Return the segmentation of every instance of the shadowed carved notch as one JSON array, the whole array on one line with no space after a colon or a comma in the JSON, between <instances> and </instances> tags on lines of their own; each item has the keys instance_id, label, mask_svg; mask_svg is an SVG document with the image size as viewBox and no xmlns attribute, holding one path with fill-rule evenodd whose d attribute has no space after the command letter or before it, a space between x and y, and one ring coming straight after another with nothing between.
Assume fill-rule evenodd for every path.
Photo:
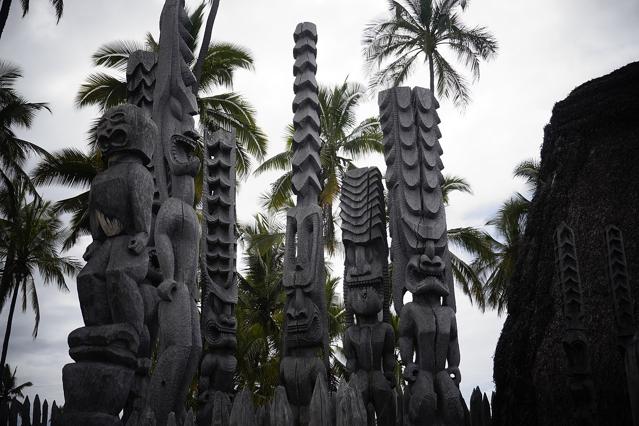
<instances>
[{"instance_id":1,"label":"shadowed carved notch","mask_svg":"<svg viewBox=\"0 0 639 426\"><path fill-rule=\"evenodd\" d=\"M558 227L555 233L555 246L558 275L563 297L563 310L565 322L565 333L563 341L563 346L568 360L568 376L570 384L570 390L575 407L574 418L581 424L587 425L594 424L594 415L596 408L596 395L591 372L589 348L583 322L584 309L583 304L583 297L574 232L566 223L562 222Z\"/></svg>"},{"instance_id":2,"label":"shadowed carved notch","mask_svg":"<svg viewBox=\"0 0 639 426\"><path fill-rule=\"evenodd\" d=\"M152 114L153 104L153 92L155 87L157 62L157 57L155 53L146 51L139 50L132 53L128 59L126 75L127 79L127 83L128 103L135 105L141 108L148 114Z\"/></svg>"},{"instance_id":3,"label":"shadowed carved notch","mask_svg":"<svg viewBox=\"0 0 639 426\"><path fill-rule=\"evenodd\" d=\"M606 235L608 259L608 267L609 279L614 303L618 337L622 340L628 339L635 335L636 331L636 327L634 313L634 302L630 286L625 252L622 233L618 227L609 225L606 229Z\"/></svg>"}]
</instances>

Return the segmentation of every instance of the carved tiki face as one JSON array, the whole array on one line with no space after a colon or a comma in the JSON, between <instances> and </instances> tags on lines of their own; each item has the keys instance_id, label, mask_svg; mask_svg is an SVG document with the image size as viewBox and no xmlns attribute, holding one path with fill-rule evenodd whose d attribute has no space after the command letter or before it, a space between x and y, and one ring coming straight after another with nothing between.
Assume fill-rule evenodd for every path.
<instances>
[{"instance_id":1,"label":"carved tiki face","mask_svg":"<svg viewBox=\"0 0 639 426\"><path fill-rule=\"evenodd\" d=\"M133 153L140 157L145 165L151 161L155 141L158 137L157 127L151 119L145 115L142 109L133 105L121 105L108 110L98 123L96 135L98 147L105 159L119 153Z\"/></svg>"},{"instance_id":2,"label":"carved tiki face","mask_svg":"<svg viewBox=\"0 0 639 426\"><path fill-rule=\"evenodd\" d=\"M224 302L211 291L206 299L203 308L203 315L205 319L204 337L209 346L213 348L220 348L235 349L237 344L236 335L236 321L234 312L235 308L234 304Z\"/></svg>"},{"instance_id":3,"label":"carved tiki face","mask_svg":"<svg viewBox=\"0 0 639 426\"><path fill-rule=\"evenodd\" d=\"M283 283L287 298L285 309L286 316L287 340L289 347L295 347L312 346L321 343L323 333L320 310L317 304L319 301L318 292L323 291L323 283L317 283L323 273L320 260L321 252L321 209L317 206L302 208L295 208L290 210L287 217L286 252Z\"/></svg>"},{"instance_id":4,"label":"carved tiki face","mask_svg":"<svg viewBox=\"0 0 639 426\"><path fill-rule=\"evenodd\" d=\"M348 297L347 301L355 314L367 316L377 314L383 307L384 280L386 259L388 250L384 241L380 238L363 243L356 243L344 238L345 254L345 284L348 290Z\"/></svg>"},{"instance_id":5,"label":"carved tiki face","mask_svg":"<svg viewBox=\"0 0 639 426\"><path fill-rule=\"evenodd\" d=\"M447 248L446 236L443 236L437 240L431 239L425 239L423 251L421 254L414 254L410 256L406 268L406 286L407 290L414 294L426 294L430 293L442 297L449 296L449 291L445 281L446 264L445 260Z\"/></svg>"}]
</instances>

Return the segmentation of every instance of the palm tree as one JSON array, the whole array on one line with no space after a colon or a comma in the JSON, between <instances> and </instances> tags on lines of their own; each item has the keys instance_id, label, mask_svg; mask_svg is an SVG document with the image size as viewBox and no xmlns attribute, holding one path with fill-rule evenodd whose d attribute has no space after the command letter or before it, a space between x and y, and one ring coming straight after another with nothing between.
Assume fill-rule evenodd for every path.
<instances>
[{"instance_id":1,"label":"palm tree","mask_svg":"<svg viewBox=\"0 0 639 426\"><path fill-rule=\"evenodd\" d=\"M205 49L199 49L202 58L198 97L201 124L211 129L224 128L235 128L237 133L237 172L240 177L248 176L251 165L251 155L260 161L265 156L267 141L266 136L256 123L254 109L240 94L233 92L210 95L211 91L218 87L230 88L236 71L242 69L250 70L253 66L253 58L246 49L229 43L212 43ZM95 122L90 132L89 154L77 149L66 149L46 157L36 168L33 174L35 184L43 185L55 183L80 187L85 191L76 196L60 201L56 206L60 212L72 214L71 232L64 245L65 249L75 245L79 236L88 234L88 218L86 212L88 204L88 189L93 178L103 167L101 158L95 147ZM80 107L97 106L102 113L109 108L126 102L127 94L125 72L129 55L137 50L158 51L158 43L149 32L144 44L132 41L117 41L103 45L91 56L95 67L104 67L108 72L97 72L89 76L76 95L76 105ZM193 43L189 47L195 52L198 46L197 42L203 22L206 3L202 2L191 14ZM201 183L201 175L196 181Z\"/></svg>"},{"instance_id":2,"label":"palm tree","mask_svg":"<svg viewBox=\"0 0 639 426\"><path fill-rule=\"evenodd\" d=\"M6 186L6 184L18 178L29 184L30 182L28 175L24 170L25 164L31 154L45 155L46 151L33 143L17 137L14 130L18 128L28 129L32 126L36 113L42 110L49 110L47 104L28 102L15 91L14 86L17 80L23 76L20 68L4 61L0 61L0 187ZM30 188L35 194L35 189L30 184Z\"/></svg>"},{"instance_id":3,"label":"palm tree","mask_svg":"<svg viewBox=\"0 0 639 426\"><path fill-rule=\"evenodd\" d=\"M461 288L464 294L484 312L486 305L484 290L484 285L475 265L493 257L492 246L485 231L472 227L449 228L447 232L449 244L453 247L462 250L474 259L469 265L454 251L450 249L452 271L455 281ZM470 184L462 177L450 175L444 175L444 181L442 185L442 194L444 205L448 205L450 196L454 192L473 194Z\"/></svg>"},{"instance_id":4,"label":"palm tree","mask_svg":"<svg viewBox=\"0 0 639 426\"><path fill-rule=\"evenodd\" d=\"M528 197L516 192L507 200L502 205L495 216L486 223L494 228L496 233L496 239L487 234L487 241L492 247L493 255L478 263L477 268L483 276L485 281L484 291L487 305L496 310L501 315L507 307L507 299L511 280L517 263L520 250L522 246L529 208L532 200ZM528 185L529 194L534 194L540 184L539 175L540 163L535 160L525 160L516 166L513 176L525 178Z\"/></svg>"},{"instance_id":5,"label":"palm tree","mask_svg":"<svg viewBox=\"0 0 639 426\"><path fill-rule=\"evenodd\" d=\"M240 227L242 245L245 249L244 262L246 266L239 276L239 300L237 308L238 332L237 371L238 385L251 390L257 403L261 405L270 399L279 380L279 366L281 346L281 334L285 299L281 284L283 273L284 245L284 235L282 225L259 214L255 218L254 225Z\"/></svg>"},{"instance_id":6,"label":"palm tree","mask_svg":"<svg viewBox=\"0 0 639 426\"><path fill-rule=\"evenodd\" d=\"M356 108L365 96L365 88L360 84L344 81L344 83L332 87L320 86L319 95L321 132L320 137L322 144L320 155L322 170L321 178L323 189L320 195L320 205L324 212L325 240L326 247L331 254L335 251L337 244L335 234L335 217L333 209L341 191L341 181L346 170L354 167L353 161L367 154L383 152L382 135L378 119L372 117L358 122L356 116ZM291 186L292 170L291 162L293 154L292 142L293 130L291 125L288 129L286 150L268 159L255 170L256 175L273 170L278 170L286 172L271 185L271 189L265 198L265 207L272 211L277 211L292 204L292 190Z\"/></svg>"},{"instance_id":7,"label":"palm tree","mask_svg":"<svg viewBox=\"0 0 639 426\"><path fill-rule=\"evenodd\" d=\"M9 14L10 10L13 0L2 0L2 4L0 7L0 39L3 33ZM63 0L49 0L55 11L57 22L59 22L63 14L64 2ZM30 0L21 0L20 2L22 7L23 17L29 12L30 4Z\"/></svg>"},{"instance_id":8,"label":"palm tree","mask_svg":"<svg viewBox=\"0 0 639 426\"><path fill-rule=\"evenodd\" d=\"M5 364L2 372L2 376L0 382L0 401L9 401L15 399L24 397L23 391L28 387L33 386L32 382L28 381L19 385L17 383L17 366L12 373L9 364Z\"/></svg>"},{"instance_id":9,"label":"palm tree","mask_svg":"<svg viewBox=\"0 0 639 426\"><path fill-rule=\"evenodd\" d=\"M10 184L0 192L0 229L4 238L0 241L0 258L5 259L5 263L11 262L12 270L4 269L0 291L0 310L4 307L7 300L11 298L10 307L2 351L1 365L5 364L13 318L19 294L22 294L22 310L25 312L29 303L35 314L35 323L33 331L33 338L37 336L40 319L40 307L35 278L36 272L40 275L45 285L54 282L62 291L68 291L65 281L65 275L74 275L80 268L80 262L72 258L61 256L60 249L64 234L64 225L50 203L38 197L29 197L27 185L19 180L14 184Z\"/></svg>"},{"instance_id":10,"label":"palm tree","mask_svg":"<svg viewBox=\"0 0 639 426\"><path fill-rule=\"evenodd\" d=\"M467 6L468 0L389 0L389 5L392 15L388 18L372 23L365 29L363 42L365 58L373 74L371 86L399 85L408 77L420 61L428 64L430 89L441 98L451 98L456 106L463 107L469 103L470 97L467 79L454 68L444 55L444 50L448 50L471 70L474 81L480 77L480 60L488 60L496 54L498 47L496 40L485 27L469 27L462 22L461 13Z\"/></svg>"}]
</instances>

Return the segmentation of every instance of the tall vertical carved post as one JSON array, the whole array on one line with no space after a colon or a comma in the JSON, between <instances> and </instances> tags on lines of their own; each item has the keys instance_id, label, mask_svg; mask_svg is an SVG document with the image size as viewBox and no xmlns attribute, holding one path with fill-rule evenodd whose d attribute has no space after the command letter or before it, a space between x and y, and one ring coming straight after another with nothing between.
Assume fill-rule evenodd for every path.
<instances>
[{"instance_id":1,"label":"tall vertical carved post","mask_svg":"<svg viewBox=\"0 0 639 426\"><path fill-rule=\"evenodd\" d=\"M559 280L563 297L563 308L565 332L563 343L568 363L568 377L575 408L573 415L576 422L581 425L595 425L596 399L594 386L591 373L589 349L583 322L583 299L574 232L567 224L562 222L558 227L555 234L555 246Z\"/></svg>"},{"instance_id":2,"label":"tall vertical carved post","mask_svg":"<svg viewBox=\"0 0 639 426\"><path fill-rule=\"evenodd\" d=\"M348 328L344 333L343 346L347 362L346 368L365 405L370 407L368 418L368 425L395 426L395 398L393 390L395 383L394 369L396 364L394 349L395 337L393 329L389 322L390 288L390 278L388 274L388 245L387 241L384 194L381 172L376 168L362 168L347 171L343 179L341 201L342 236L345 251L344 296ZM383 312L384 322L377 318Z\"/></svg>"},{"instance_id":3,"label":"tall vertical carved post","mask_svg":"<svg viewBox=\"0 0 639 426\"><path fill-rule=\"evenodd\" d=\"M405 397L405 423L412 426L442 424L456 426L465 423L459 387L460 379L459 365L460 359L454 303L454 290L450 273L446 220L441 188L443 165L441 161L442 150L439 141L441 135L438 128L439 119L436 110L439 104L428 89L400 87L381 92L379 97L380 111L384 141L391 219L394 307L400 314L399 346L405 377L409 384ZM406 290L413 294L413 301L404 305L403 300Z\"/></svg>"},{"instance_id":4,"label":"tall vertical carved post","mask_svg":"<svg viewBox=\"0 0 639 426\"><path fill-rule=\"evenodd\" d=\"M237 346L235 310L238 299L238 291L236 277L236 237L235 198L236 189L235 174L236 149L235 132L219 130L213 133L205 132L204 185L202 202L204 218L201 260L202 288L202 330L205 343L205 352L201 365L198 390L200 405L197 420L199 426L227 425L231 409L229 394L233 392L234 375L237 363L235 352ZM214 412L218 418L212 423Z\"/></svg>"},{"instance_id":5,"label":"tall vertical carved post","mask_svg":"<svg viewBox=\"0 0 639 426\"><path fill-rule=\"evenodd\" d=\"M97 124L97 145L109 166L95 177L91 185L88 211L93 242L87 247L84 257L87 263L78 276L78 293L85 326L70 333L68 340L70 349L69 354L76 362L65 366L63 370L63 382L66 404L59 424L96 426L121 425L119 414L124 408L133 385L140 345L145 336L143 303L139 288L148 271L148 256L146 250L151 230L153 179L146 166L152 159L154 142L158 136L157 127L141 108L133 105L124 105L109 109Z\"/></svg>"},{"instance_id":6,"label":"tall vertical carved post","mask_svg":"<svg viewBox=\"0 0 639 426\"><path fill-rule=\"evenodd\" d=\"M286 293L285 318L283 336L283 357L280 370L281 380L286 389L296 425L308 425L309 405L318 376L326 377L328 365L328 348L327 317L324 287L325 279L323 249L322 212L317 200L321 189L320 177L321 171L319 152L321 148L318 91L318 87L315 77L316 70L317 34L315 25L311 23L300 23L294 33L295 46L294 51L295 98L293 104L295 134L293 138L293 166L292 188L297 198L297 205L287 212L287 222L283 285Z\"/></svg>"},{"instance_id":7,"label":"tall vertical carved post","mask_svg":"<svg viewBox=\"0 0 639 426\"><path fill-rule=\"evenodd\" d=\"M189 67L194 55L189 48L191 24L184 8L184 0L167 0L161 15L158 60L153 98L153 120L157 123L160 135L155 154L154 171L161 204L155 222L154 241L159 265L163 280L158 287L160 301L158 306L159 340L158 360L151 379L149 397L149 404L155 416L158 426L165 426L169 413L174 412L178 424L182 424L186 416L184 404L187 393L200 361L202 347L199 316L196 306L196 276L199 236L199 223L193 207L195 192L194 179L201 163L195 154L197 135L194 128L194 117L198 112L196 98L191 89L196 80Z\"/></svg>"},{"instance_id":8,"label":"tall vertical carved post","mask_svg":"<svg viewBox=\"0 0 639 426\"><path fill-rule=\"evenodd\" d=\"M623 352L629 398L633 416L633 422L635 426L639 425L639 343L634 312L634 302L629 277L622 232L617 226L607 226L606 233L608 260L608 273L615 310L617 333L619 344Z\"/></svg>"}]
</instances>

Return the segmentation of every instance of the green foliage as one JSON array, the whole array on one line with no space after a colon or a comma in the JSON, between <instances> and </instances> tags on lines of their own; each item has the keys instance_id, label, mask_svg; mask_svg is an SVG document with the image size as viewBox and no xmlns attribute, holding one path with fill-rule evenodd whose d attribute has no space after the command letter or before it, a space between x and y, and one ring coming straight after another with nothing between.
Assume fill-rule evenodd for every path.
<instances>
[{"instance_id":1,"label":"green foliage","mask_svg":"<svg viewBox=\"0 0 639 426\"><path fill-rule=\"evenodd\" d=\"M383 152L382 135L378 120L373 117L357 122L356 109L365 96L365 89L360 84L344 81L344 83L332 87L320 86L319 95L321 132L320 137L322 145L320 159L322 168L321 177L323 189L320 195L320 204L324 213L325 237L325 245L330 255L338 248L335 233L336 219L334 208L340 195L342 177L347 170L354 167L353 161L368 154ZM270 212L276 212L292 205L291 162L293 154L292 141L294 130L290 125L287 130L286 151L279 153L263 162L254 172L258 175L268 171L278 170L284 172L271 186L269 193L264 198L264 205Z\"/></svg>"},{"instance_id":2,"label":"green foliage","mask_svg":"<svg viewBox=\"0 0 639 426\"><path fill-rule=\"evenodd\" d=\"M457 61L464 64L471 71L473 80L480 78L480 60L487 60L495 56L498 48L497 41L484 26L470 27L462 22L461 14L467 5L467 1L459 0L388 0L391 15L387 18L372 23L366 27L363 40L365 57L372 75L371 86L398 86L411 74L419 62L428 63L429 67L430 86L440 98L450 98L456 106L464 107L470 102L470 94L467 79L455 69L444 55L445 51L452 53Z\"/></svg>"},{"instance_id":3,"label":"green foliage","mask_svg":"<svg viewBox=\"0 0 639 426\"><path fill-rule=\"evenodd\" d=\"M17 179L26 184L30 192L37 193L24 169L25 164L32 154L43 155L47 152L37 145L16 136L15 129L19 128L26 129L31 127L36 114L42 110L49 110L46 103L33 103L26 100L16 92L14 86L17 80L23 76L20 68L7 62L0 61L0 188L5 187Z\"/></svg>"},{"instance_id":4,"label":"green foliage","mask_svg":"<svg viewBox=\"0 0 639 426\"><path fill-rule=\"evenodd\" d=\"M492 226L496 234L495 238L487 235L487 242L491 245L492 255L477 263L476 267L479 271L484 281L484 290L487 306L497 310L499 314L506 311L511 282L523 243L528 213L531 203L530 199L517 192L504 202L494 217L488 221L487 225ZM525 160L516 166L514 173L515 177L523 177L527 183L531 194L535 193L539 184L539 162L535 160Z\"/></svg>"},{"instance_id":5,"label":"green foliage","mask_svg":"<svg viewBox=\"0 0 639 426\"><path fill-rule=\"evenodd\" d=\"M216 42L209 45L203 67L198 98L201 124L211 130L222 128L228 130L235 129L237 133L237 173L240 178L249 176L253 157L259 161L266 155L267 138L256 122L254 109L244 97L234 92L211 94L218 87L231 88L237 70L252 70L254 61L249 51L242 47L230 43ZM83 192L76 196L58 202L55 207L59 212L71 214L71 230L64 244L65 250L74 245L80 236L89 234L88 211L88 190L93 177L104 168L95 144L95 132L98 124L96 119L89 131L89 153L74 149L65 149L45 157L37 166L33 174L35 182L40 185L55 183L80 188ZM98 48L92 56L93 65L103 69L89 75L78 91L75 101L77 108L97 106L101 112L127 102L127 87L125 75L129 56L137 50L158 51L158 43L151 33L147 33L145 42L120 40L108 43ZM202 2L194 11L189 13L192 24L191 35L194 41L190 47L194 50L198 49L199 30L203 24L206 3ZM198 203L202 185L202 169L196 179L196 204ZM204 153L200 142L198 152L200 156Z\"/></svg>"},{"instance_id":6,"label":"green foliage","mask_svg":"<svg viewBox=\"0 0 639 426\"><path fill-rule=\"evenodd\" d=\"M284 227L275 219L259 214L255 216L254 225L240 226L240 241L244 248L245 255L244 260L245 267L239 276L239 299L236 312L238 326L237 373L237 383L239 387L248 389L252 392L256 403L262 405L270 400L279 381L279 369L282 345L281 339L284 316L285 295L282 289L284 250ZM343 331L343 306L335 294L339 279L327 276L325 288L326 292L329 323L329 338L331 342L331 363L334 367L330 373L330 377L342 377L339 368L339 363L334 356Z\"/></svg>"},{"instance_id":7,"label":"green foliage","mask_svg":"<svg viewBox=\"0 0 639 426\"><path fill-rule=\"evenodd\" d=\"M33 337L37 336L40 317L39 302L35 278L36 274L41 277L45 285L55 283L61 291L68 291L65 280L66 276L73 276L80 268L80 262L73 258L61 256L60 249L65 235L63 223L51 203L38 197L29 197L27 185L19 181L14 185L10 185L0 191L0 228L4 237L0 240L0 258L5 259L5 264L10 264L12 268L6 268L3 272L3 285L0 289L0 309L2 309L13 291L18 291L22 296L22 310L25 312L29 303L35 315Z\"/></svg>"},{"instance_id":8,"label":"green foliage","mask_svg":"<svg viewBox=\"0 0 639 426\"><path fill-rule=\"evenodd\" d=\"M27 388L33 385L30 381L18 385L16 376L17 372L17 366L12 372L9 364L5 364L2 373L0 380L0 401L8 401L16 398L20 399L24 397L23 391Z\"/></svg>"}]
</instances>

